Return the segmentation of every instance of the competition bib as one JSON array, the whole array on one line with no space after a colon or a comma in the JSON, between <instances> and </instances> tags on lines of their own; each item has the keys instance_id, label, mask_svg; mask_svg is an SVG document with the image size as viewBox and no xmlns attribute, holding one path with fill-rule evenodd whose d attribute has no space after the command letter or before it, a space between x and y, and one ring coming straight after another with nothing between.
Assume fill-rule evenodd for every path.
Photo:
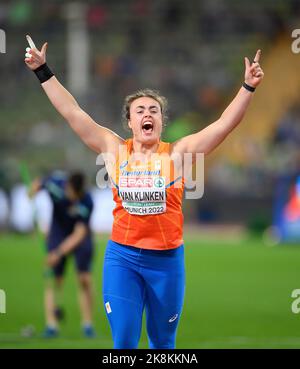
<instances>
[{"instance_id":1,"label":"competition bib","mask_svg":"<svg viewBox=\"0 0 300 369\"><path fill-rule=\"evenodd\" d=\"M166 188L165 177L159 176L140 176L134 177L121 175L119 178L119 195L122 200L122 204L124 208L129 214L140 215L151 215L160 214L166 212Z\"/></svg>"}]
</instances>

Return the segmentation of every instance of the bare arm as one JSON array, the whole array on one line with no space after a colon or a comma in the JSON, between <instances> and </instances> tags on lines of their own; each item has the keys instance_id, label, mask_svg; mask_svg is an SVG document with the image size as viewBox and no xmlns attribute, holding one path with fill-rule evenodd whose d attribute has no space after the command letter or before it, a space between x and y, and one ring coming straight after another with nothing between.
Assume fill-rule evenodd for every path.
<instances>
[{"instance_id":1,"label":"bare arm","mask_svg":"<svg viewBox=\"0 0 300 369\"><path fill-rule=\"evenodd\" d=\"M223 113L220 118L202 130L194 134L181 138L172 145L173 152L178 152L182 154L186 152L193 153L202 153L207 154L214 150L242 120L252 99L253 93L242 87L241 88L233 100ZM261 81L264 75L264 74L258 62L261 54L260 50L258 50L255 57L254 61L251 66L248 58L245 58L245 82L252 87L256 87Z\"/></svg>"},{"instance_id":2,"label":"bare arm","mask_svg":"<svg viewBox=\"0 0 300 369\"><path fill-rule=\"evenodd\" d=\"M60 83L54 75L51 79L41 84L49 99L58 112L61 114L75 132L87 146L98 153L103 152L107 152L113 150L123 141L120 137L110 130L98 124L84 111L80 107L74 98Z\"/></svg>"},{"instance_id":3,"label":"bare arm","mask_svg":"<svg viewBox=\"0 0 300 369\"><path fill-rule=\"evenodd\" d=\"M54 266L59 262L60 258L68 254L78 247L83 240L86 236L88 231L87 227L84 223L80 222L75 225L73 232L67 237L64 240L59 246L58 248L50 253L49 254L47 258L47 263L48 265L53 267Z\"/></svg>"},{"instance_id":4,"label":"bare arm","mask_svg":"<svg viewBox=\"0 0 300 369\"><path fill-rule=\"evenodd\" d=\"M60 252L63 256L68 254L76 248L83 240L87 234L87 227L84 223L80 222L75 225L73 232L60 244L59 248Z\"/></svg>"},{"instance_id":5,"label":"bare arm","mask_svg":"<svg viewBox=\"0 0 300 369\"><path fill-rule=\"evenodd\" d=\"M42 83L42 87L53 105L56 109L69 124L74 131L87 146L98 153L105 152L111 152L115 153L119 144L123 143L123 139L109 129L99 125L85 112L83 111L74 98L62 85L55 76ZM46 63L46 57L47 43L45 43L40 51L34 48L31 48L26 55L25 62L28 67L32 70L34 70Z\"/></svg>"}]
</instances>

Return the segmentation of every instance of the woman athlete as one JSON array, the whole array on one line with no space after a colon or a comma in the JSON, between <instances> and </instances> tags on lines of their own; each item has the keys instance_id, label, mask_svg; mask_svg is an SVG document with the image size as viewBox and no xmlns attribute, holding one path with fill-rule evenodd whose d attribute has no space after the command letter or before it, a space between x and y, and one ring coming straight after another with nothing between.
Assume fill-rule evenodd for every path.
<instances>
[{"instance_id":1,"label":"woman athlete","mask_svg":"<svg viewBox=\"0 0 300 369\"><path fill-rule=\"evenodd\" d=\"M141 331L143 312L145 308L148 339L150 348L160 349L175 348L176 332L183 306L185 283L184 250L182 231L183 222L182 207L182 199L184 180L178 171L178 164L174 164L173 157L183 157L185 153L190 153L195 157L196 153L208 154L214 150L241 121L252 99L254 90L262 80L264 75L259 63L261 51L257 51L252 63L245 57L245 81L233 100L218 119L200 131L170 143L160 141L165 117L166 100L156 92L146 89L126 97L123 109L128 126L132 133L132 138L125 140L110 130L95 122L87 113L83 111L71 94L62 86L46 64L47 42L39 50L35 47L26 48L25 62L28 67L35 72L45 92L52 104L86 145L97 153L106 154L106 163L113 189L114 200L116 204L114 211L114 221L111 238L108 242L105 255L103 278L103 297L105 310L110 324L115 348L137 348Z\"/></svg>"}]
</instances>

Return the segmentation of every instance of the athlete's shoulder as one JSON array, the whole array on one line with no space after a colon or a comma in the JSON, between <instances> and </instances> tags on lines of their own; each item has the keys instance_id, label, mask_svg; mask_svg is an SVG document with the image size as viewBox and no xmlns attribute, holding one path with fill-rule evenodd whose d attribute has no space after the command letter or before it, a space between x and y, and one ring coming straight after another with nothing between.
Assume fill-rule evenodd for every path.
<instances>
[{"instance_id":1,"label":"athlete's shoulder","mask_svg":"<svg viewBox=\"0 0 300 369\"><path fill-rule=\"evenodd\" d=\"M131 149L133 144L133 138L129 138L125 139L124 143L127 147L127 149Z\"/></svg>"},{"instance_id":2,"label":"athlete's shoulder","mask_svg":"<svg viewBox=\"0 0 300 369\"><path fill-rule=\"evenodd\" d=\"M48 176L43 179L42 183L42 187L46 189L52 197L53 197L57 200L61 200L65 197L64 194L64 190L67 179L67 177L65 173L61 171L54 171Z\"/></svg>"},{"instance_id":3,"label":"athlete's shoulder","mask_svg":"<svg viewBox=\"0 0 300 369\"><path fill-rule=\"evenodd\" d=\"M169 142L161 141L160 140L159 147L158 151L162 153L170 153L170 147L171 147Z\"/></svg>"},{"instance_id":4,"label":"athlete's shoulder","mask_svg":"<svg viewBox=\"0 0 300 369\"><path fill-rule=\"evenodd\" d=\"M67 180L67 174L64 172L59 170L55 170L57 171L54 171L48 175L49 176L45 178L45 182L51 182L55 183L60 186L64 186Z\"/></svg>"}]
</instances>

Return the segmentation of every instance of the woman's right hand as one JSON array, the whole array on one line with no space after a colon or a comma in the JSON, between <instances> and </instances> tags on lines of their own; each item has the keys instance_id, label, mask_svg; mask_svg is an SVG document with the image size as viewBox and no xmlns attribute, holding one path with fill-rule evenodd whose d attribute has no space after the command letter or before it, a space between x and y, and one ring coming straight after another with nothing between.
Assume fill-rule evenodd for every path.
<instances>
[{"instance_id":1,"label":"woman's right hand","mask_svg":"<svg viewBox=\"0 0 300 369\"><path fill-rule=\"evenodd\" d=\"M25 63L29 68L29 69L34 70L46 63L46 52L48 44L48 42L44 43L40 51L38 49L34 48L26 48L25 61L24 59ZM27 54L31 54L31 57L27 57L30 56Z\"/></svg>"}]
</instances>

